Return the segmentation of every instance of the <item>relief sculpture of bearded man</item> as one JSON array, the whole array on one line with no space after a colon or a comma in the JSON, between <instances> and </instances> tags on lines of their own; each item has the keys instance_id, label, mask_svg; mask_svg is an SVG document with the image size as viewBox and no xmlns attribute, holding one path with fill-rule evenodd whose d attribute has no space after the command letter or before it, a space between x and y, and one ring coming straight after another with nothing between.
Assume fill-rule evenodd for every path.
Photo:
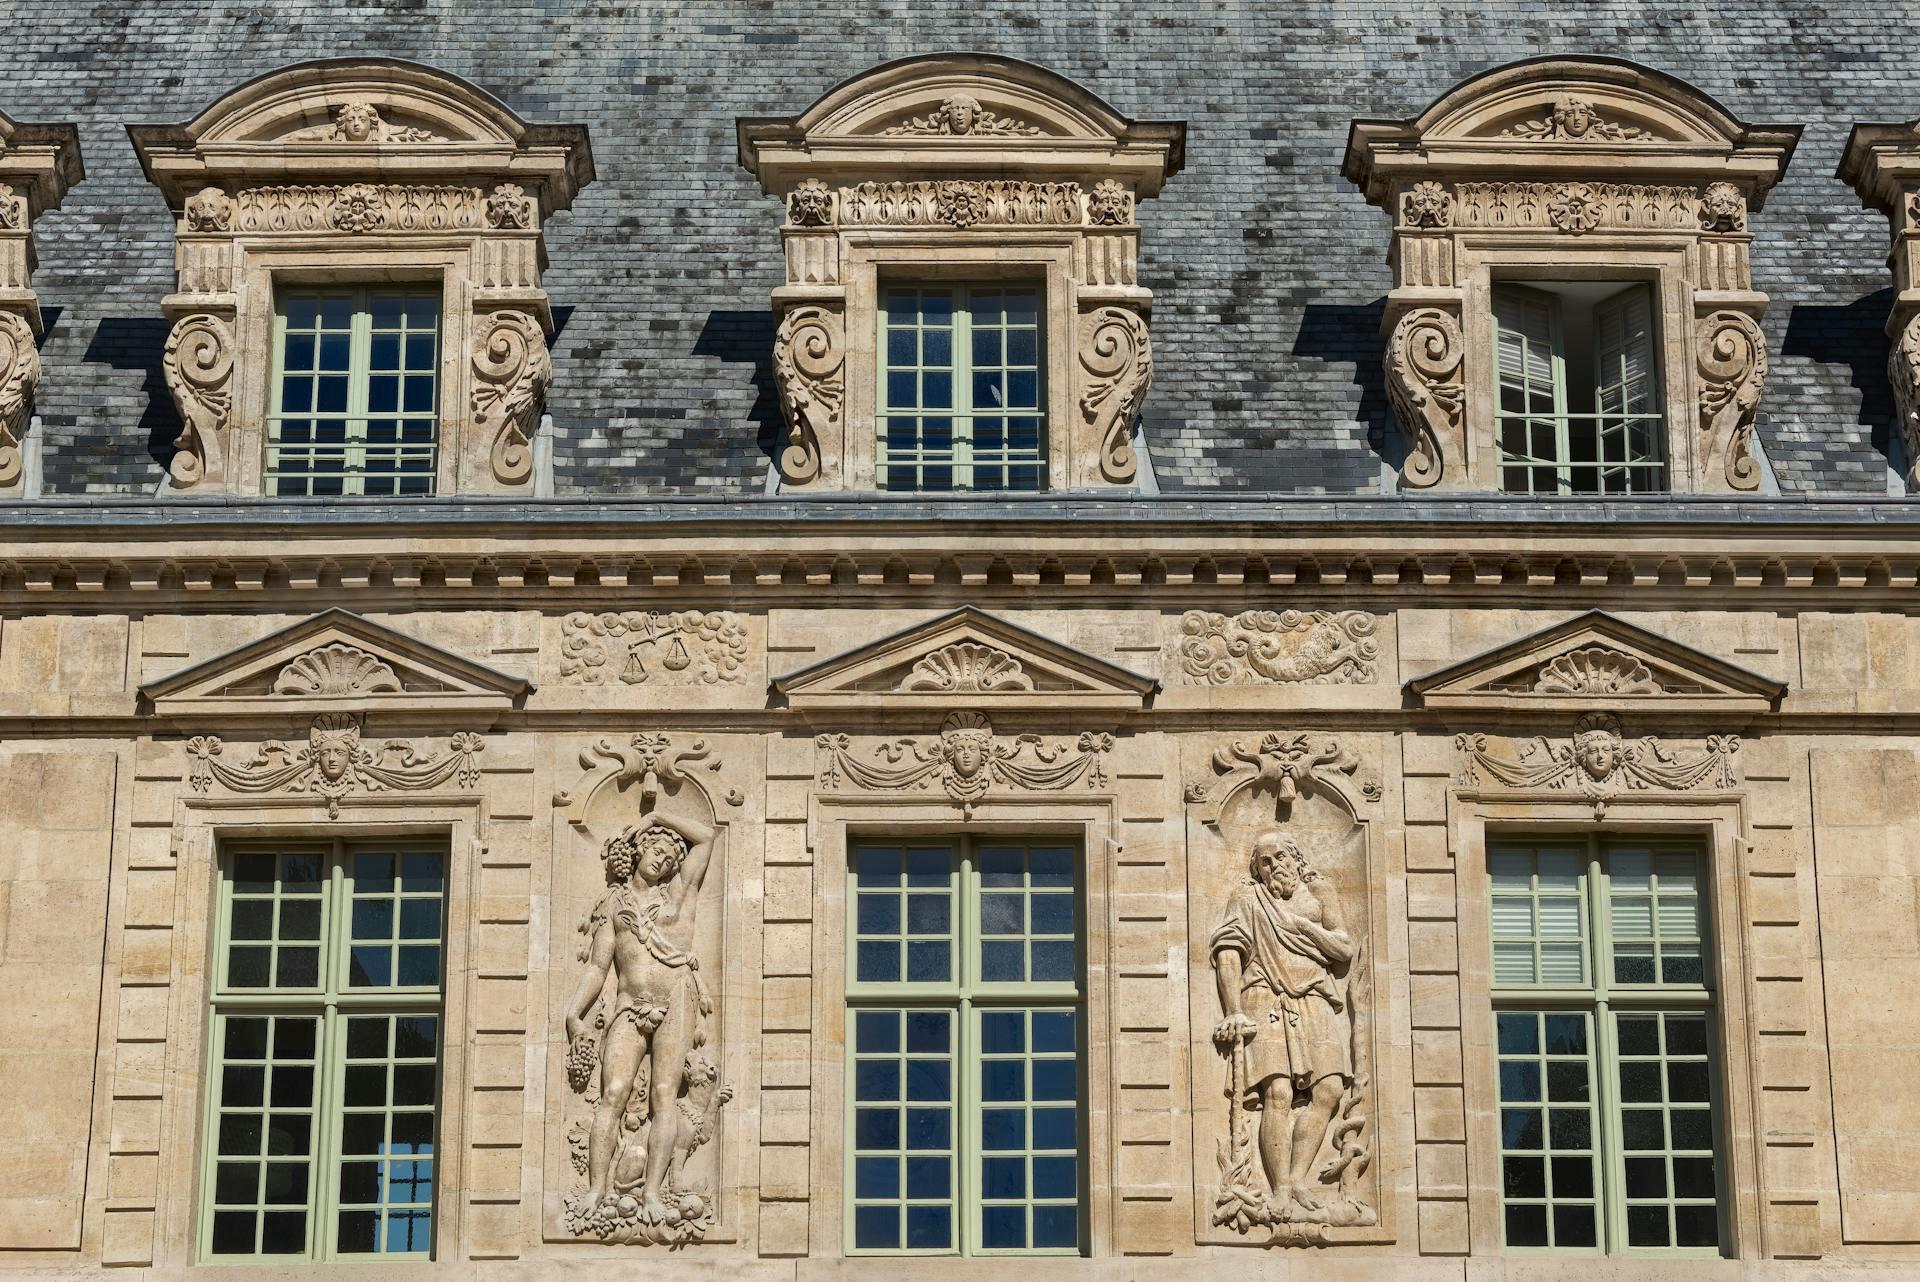
<instances>
[{"instance_id":1,"label":"relief sculpture of bearded man","mask_svg":"<svg viewBox=\"0 0 1920 1282\"><path fill-rule=\"evenodd\" d=\"M1319 1181L1312 1170L1354 1078L1353 1031L1347 979L1357 952L1331 885L1319 878L1297 844L1275 830L1254 839L1247 878L1235 890L1208 946L1223 1016L1212 1033L1215 1044L1230 1061L1231 1133L1222 1153L1226 1185L1216 1221L1243 1231L1255 1224L1350 1223L1357 1208L1345 1204L1340 1187ZM1245 1151L1243 1114L1258 1114L1257 1151L1269 1194L1262 1206Z\"/></svg>"},{"instance_id":2,"label":"relief sculpture of bearded man","mask_svg":"<svg viewBox=\"0 0 1920 1282\"><path fill-rule=\"evenodd\" d=\"M613 1001L598 1048L599 1088L587 1134L587 1191L569 1202L575 1230L641 1241L684 1241L695 1221L711 1218L712 1197L679 1185L680 1167L689 1152L711 1133L713 1118L706 1115L702 1133L679 1134L704 1123L686 1107L713 1095L714 1065L699 1049L707 1039L707 1018L712 1010L694 951L696 903L712 857L715 832L708 825L655 812L606 843L608 890L586 922L585 970L567 1008L568 1068L575 1090L588 1088L596 1051L588 1023L612 975ZM712 1112L732 1094L723 1087Z\"/></svg>"}]
</instances>

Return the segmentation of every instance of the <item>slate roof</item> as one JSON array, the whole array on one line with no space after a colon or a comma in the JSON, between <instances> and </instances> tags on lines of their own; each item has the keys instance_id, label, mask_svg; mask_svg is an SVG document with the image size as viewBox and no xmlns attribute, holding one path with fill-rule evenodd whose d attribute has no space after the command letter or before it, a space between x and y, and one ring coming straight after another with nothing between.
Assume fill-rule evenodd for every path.
<instances>
[{"instance_id":1,"label":"slate roof","mask_svg":"<svg viewBox=\"0 0 1920 1282\"><path fill-rule=\"evenodd\" d=\"M1886 382L1887 226L1831 175L1852 122L1920 117L1911 21L1898 4L1705 0L1691 5L1480 0L1467 5L1373 0L1024 0L973 6L804 0L705 4L599 0L201 0L193 4L44 0L10 26L2 107L17 120L78 122L88 177L38 224L40 300L51 322L38 394L49 495L148 495L178 424L158 368L167 327L158 305L173 283L171 224L157 192L141 178L124 123L186 119L233 85L279 64L318 56L395 55L467 76L530 119L587 123L600 178L549 225L548 287L561 328L554 344L555 473L559 494L750 496L763 492L775 420L768 290L779 281L778 209L735 164L734 117L795 113L840 79L886 59L956 48L1027 58L1080 81L1130 116L1187 121L1187 165L1158 200L1143 202L1142 282L1154 290L1155 381L1145 417L1161 491L1377 493L1400 452L1379 368L1387 225L1337 173L1351 117L1411 114L1465 76L1520 57L1549 53L1620 55L1688 78L1743 118L1808 126L1786 177L1754 220L1753 281L1769 294L1772 371L1758 430L1786 494L1887 494L1892 398Z\"/></svg>"}]
</instances>

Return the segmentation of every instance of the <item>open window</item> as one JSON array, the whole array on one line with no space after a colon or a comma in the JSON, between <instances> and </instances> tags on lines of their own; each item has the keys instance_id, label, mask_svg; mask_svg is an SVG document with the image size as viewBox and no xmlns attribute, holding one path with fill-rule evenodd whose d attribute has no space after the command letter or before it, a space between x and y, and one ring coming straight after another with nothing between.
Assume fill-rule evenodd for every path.
<instances>
[{"instance_id":1,"label":"open window","mask_svg":"<svg viewBox=\"0 0 1920 1282\"><path fill-rule=\"evenodd\" d=\"M1748 125L1684 82L1620 60L1547 58L1513 64L1464 81L1415 118L1353 121L1343 173L1394 220L1389 260L1396 276L1385 314L1387 392L1406 436L1402 486L1520 493L1613 495L1759 491L1766 470L1754 431L1767 370L1766 341L1758 323L1768 301L1751 283L1749 218L1781 175L1799 136L1798 126Z\"/></svg>"}]
</instances>

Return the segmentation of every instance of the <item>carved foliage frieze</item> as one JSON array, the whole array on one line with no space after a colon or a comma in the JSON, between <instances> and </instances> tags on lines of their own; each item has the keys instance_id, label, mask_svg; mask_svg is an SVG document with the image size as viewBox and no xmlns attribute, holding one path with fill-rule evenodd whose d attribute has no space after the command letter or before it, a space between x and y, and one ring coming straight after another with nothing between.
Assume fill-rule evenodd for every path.
<instances>
[{"instance_id":1,"label":"carved foliage frieze","mask_svg":"<svg viewBox=\"0 0 1920 1282\"><path fill-rule=\"evenodd\" d=\"M815 737L819 787L832 791L848 785L862 790L901 792L941 787L970 819L974 807L996 786L1026 791L1059 790L1079 782L1094 790L1107 786L1104 758L1114 745L1111 734L1086 731L1070 742L1033 734L997 735L987 715L961 710L946 717L936 737L906 737L874 746L870 759L856 752L849 734L823 734Z\"/></svg>"},{"instance_id":2,"label":"carved foliage frieze","mask_svg":"<svg viewBox=\"0 0 1920 1282\"><path fill-rule=\"evenodd\" d=\"M1751 451L1756 416L1768 371L1766 340L1756 321L1742 311L1720 310L1701 318L1696 324L1696 356L1701 379L1699 422L1704 441L1702 455L1709 470L1718 465L1731 489L1749 492L1759 487L1761 468Z\"/></svg>"},{"instance_id":3,"label":"carved foliage frieze","mask_svg":"<svg viewBox=\"0 0 1920 1282\"><path fill-rule=\"evenodd\" d=\"M187 487L219 471L221 456L221 433L227 424L231 408L235 350L231 320L207 311L180 316L172 328L163 351L163 374L182 421L182 431L173 443L176 451L168 469L175 485Z\"/></svg>"},{"instance_id":4,"label":"carved foliage frieze","mask_svg":"<svg viewBox=\"0 0 1920 1282\"><path fill-rule=\"evenodd\" d=\"M952 227L961 230L977 225L1010 226L1032 225L1073 226L1083 222L1081 190L1079 183L957 179L947 180L861 184L839 190L839 221L842 226Z\"/></svg>"},{"instance_id":5,"label":"carved foliage frieze","mask_svg":"<svg viewBox=\"0 0 1920 1282\"><path fill-rule=\"evenodd\" d=\"M1121 482L1133 479L1138 465L1131 439L1133 426L1153 378L1151 341L1145 320L1136 312L1122 307L1099 307L1080 320L1079 357L1085 379L1079 401L1080 410L1099 446L1101 474L1109 481Z\"/></svg>"},{"instance_id":6,"label":"carved foliage frieze","mask_svg":"<svg viewBox=\"0 0 1920 1282\"><path fill-rule=\"evenodd\" d=\"M1249 610L1233 616L1191 609L1182 616L1178 655L1180 671L1189 684L1216 686L1249 685L1319 685L1372 683L1377 677L1378 644L1374 637L1377 625L1374 615L1361 611L1291 611Z\"/></svg>"},{"instance_id":7,"label":"carved foliage frieze","mask_svg":"<svg viewBox=\"0 0 1920 1282\"><path fill-rule=\"evenodd\" d=\"M601 783L618 785L607 793L618 829L596 835L601 889L577 927L579 976L561 1005L567 1047L561 1125L570 1112L577 1118L565 1134L574 1183L563 1199L562 1222L568 1232L611 1244L679 1247L704 1241L718 1220L717 1182L697 1172L718 1150L722 1111L735 1092L721 1077L719 915L724 902L702 892L719 853L721 829L707 790L688 768L698 762L715 771L722 765L705 742L643 733L622 746L601 739L580 754L588 775L577 789L555 796L557 807L591 806ZM583 813L575 821L589 832L590 817Z\"/></svg>"},{"instance_id":8,"label":"carved foliage frieze","mask_svg":"<svg viewBox=\"0 0 1920 1282\"><path fill-rule=\"evenodd\" d=\"M306 744L292 745L278 740L261 743L250 758L236 767L225 762L223 741L214 736L196 736L188 741L189 783L197 792L208 793L215 782L232 791L257 794L284 792L313 795L325 802L329 818L338 818L341 800L356 791L423 790L451 780L468 787L480 779L476 758L484 746L480 735L463 731L452 735L443 754L436 755L402 739L389 739L376 748L363 744L361 719L350 713L330 713L314 718Z\"/></svg>"},{"instance_id":9,"label":"carved foliage frieze","mask_svg":"<svg viewBox=\"0 0 1920 1282\"><path fill-rule=\"evenodd\" d=\"M778 460L782 477L791 482L800 484L817 478L822 467L822 442L838 434L844 397L844 368L843 319L837 311L812 304L788 308L775 335L773 370L787 432Z\"/></svg>"},{"instance_id":10,"label":"carved foliage frieze","mask_svg":"<svg viewBox=\"0 0 1920 1282\"><path fill-rule=\"evenodd\" d=\"M1388 397L1408 443L1408 453L1401 470L1406 484L1414 488L1432 487L1442 479L1450 457L1457 459L1462 451L1465 404L1464 339L1458 316L1435 306L1411 309L1398 319L1389 339L1386 366Z\"/></svg>"},{"instance_id":11,"label":"carved foliage frieze","mask_svg":"<svg viewBox=\"0 0 1920 1282\"><path fill-rule=\"evenodd\" d=\"M532 442L553 372L543 327L534 315L517 309L501 309L476 317L472 357L474 376L472 403L475 424L489 437L489 461L494 476L504 484L525 481L532 472Z\"/></svg>"},{"instance_id":12,"label":"carved foliage frieze","mask_svg":"<svg viewBox=\"0 0 1920 1282\"><path fill-rule=\"evenodd\" d=\"M656 679L710 685L740 681L747 643L745 624L739 615L724 611L691 611L672 612L636 611L568 614L562 621L559 674L564 682L581 685L640 684Z\"/></svg>"},{"instance_id":13,"label":"carved foliage frieze","mask_svg":"<svg viewBox=\"0 0 1920 1282\"><path fill-rule=\"evenodd\" d=\"M1593 230L1700 230L1701 190L1693 186L1566 182L1503 182L1499 183L1462 183L1456 188L1455 226L1464 229L1552 229L1575 236Z\"/></svg>"},{"instance_id":14,"label":"carved foliage frieze","mask_svg":"<svg viewBox=\"0 0 1920 1282\"><path fill-rule=\"evenodd\" d=\"M35 390L40 380L41 369L34 332L25 317L14 311L0 311L0 486L18 480L21 473L21 442L25 435Z\"/></svg>"},{"instance_id":15,"label":"carved foliage frieze","mask_svg":"<svg viewBox=\"0 0 1920 1282\"><path fill-rule=\"evenodd\" d=\"M1567 739L1540 736L1515 744L1510 752L1497 749L1486 734L1457 735L1454 745L1461 755L1458 783L1471 789L1492 784L1525 791L1576 794L1591 802L1596 816L1603 815L1609 802L1623 792L1648 791L1672 793L1731 788L1735 783L1734 761L1741 741L1734 735L1708 735L1700 752L1690 753L1648 735L1629 743L1619 719L1609 712L1593 712L1580 718Z\"/></svg>"},{"instance_id":16,"label":"carved foliage frieze","mask_svg":"<svg viewBox=\"0 0 1920 1282\"><path fill-rule=\"evenodd\" d=\"M238 232L305 232L335 230L352 233L482 230L490 226L487 197L479 187L359 183L342 185L249 187L234 194L230 219L231 230Z\"/></svg>"}]
</instances>

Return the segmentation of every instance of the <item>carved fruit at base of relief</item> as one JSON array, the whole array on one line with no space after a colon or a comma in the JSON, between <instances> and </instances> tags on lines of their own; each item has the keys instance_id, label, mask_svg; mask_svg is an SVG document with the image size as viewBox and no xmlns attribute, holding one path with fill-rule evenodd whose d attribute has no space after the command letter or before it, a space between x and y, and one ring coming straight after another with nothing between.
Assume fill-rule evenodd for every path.
<instances>
[{"instance_id":1,"label":"carved fruit at base of relief","mask_svg":"<svg viewBox=\"0 0 1920 1282\"><path fill-rule=\"evenodd\" d=\"M1180 670L1191 684L1218 686L1273 684L1315 685L1372 683L1377 677L1378 643L1373 639L1377 620L1365 611L1248 611L1232 616L1190 609L1182 618L1183 637L1178 650Z\"/></svg>"},{"instance_id":2,"label":"carved fruit at base of relief","mask_svg":"<svg viewBox=\"0 0 1920 1282\"><path fill-rule=\"evenodd\" d=\"M636 611L568 614L562 621L560 674L563 681L581 685L641 684L660 677L683 683L717 684L739 679L746 651L746 629L741 617L727 611L693 611L675 612Z\"/></svg>"}]
</instances>

